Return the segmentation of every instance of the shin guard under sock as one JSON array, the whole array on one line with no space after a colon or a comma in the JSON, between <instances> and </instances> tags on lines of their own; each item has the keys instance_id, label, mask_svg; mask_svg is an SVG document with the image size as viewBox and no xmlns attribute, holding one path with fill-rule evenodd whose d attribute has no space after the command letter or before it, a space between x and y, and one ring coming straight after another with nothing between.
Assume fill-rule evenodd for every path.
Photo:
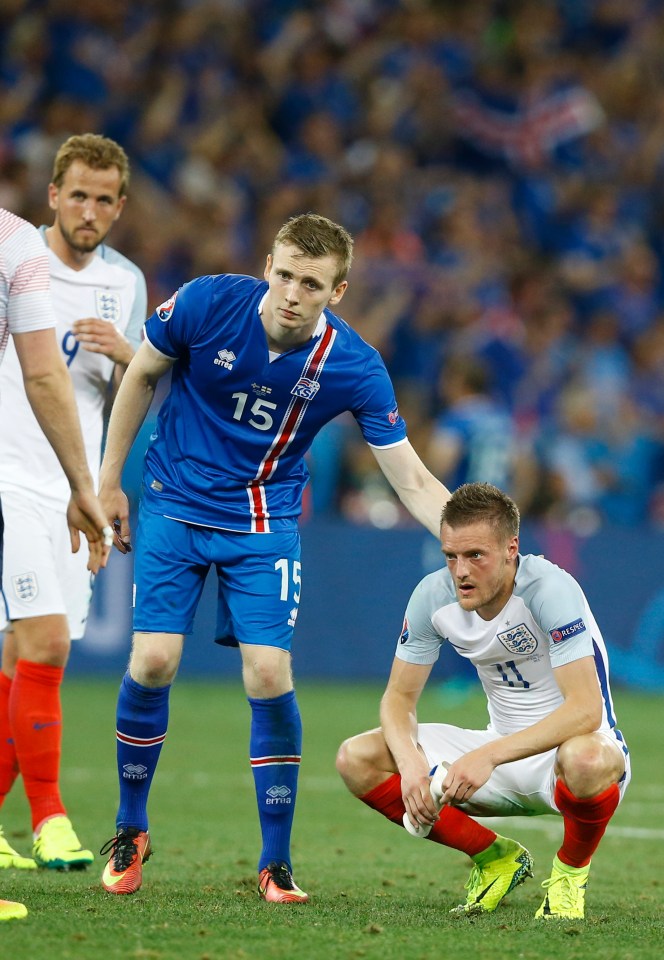
<instances>
[{"instance_id":1,"label":"shin guard under sock","mask_svg":"<svg viewBox=\"0 0 664 960\"><path fill-rule=\"evenodd\" d=\"M484 850L495 841L497 834L478 823L459 809L448 805L444 807L426 839L464 852L470 857ZM365 803L399 825L403 826L402 818L405 811L401 793L401 776L394 774L360 798Z\"/></svg>"},{"instance_id":2,"label":"shin guard under sock","mask_svg":"<svg viewBox=\"0 0 664 960\"><path fill-rule=\"evenodd\" d=\"M60 689L65 668L18 659L9 697L9 718L17 757L31 811L33 831L46 818L66 813L59 791L59 776L61 752L62 720Z\"/></svg>"},{"instance_id":3,"label":"shin guard under sock","mask_svg":"<svg viewBox=\"0 0 664 960\"><path fill-rule=\"evenodd\" d=\"M148 830L147 803L150 788L167 730L168 722L170 685L154 688L143 686L135 681L126 672L120 687L117 706L117 761L120 791L120 801L116 823L118 827L135 827L143 831Z\"/></svg>"},{"instance_id":4,"label":"shin guard under sock","mask_svg":"<svg viewBox=\"0 0 664 960\"><path fill-rule=\"evenodd\" d=\"M594 797L583 799L576 797L567 787L562 780L558 778L554 793L554 800L563 817L564 823L564 836L562 845L557 855L561 863L574 867L583 867L588 865L620 800L620 793L617 784L613 784L606 790Z\"/></svg>"},{"instance_id":5,"label":"shin guard under sock","mask_svg":"<svg viewBox=\"0 0 664 960\"><path fill-rule=\"evenodd\" d=\"M250 743L250 760L254 780L263 844L258 867L259 872L272 861L283 861L291 868L290 842L295 805L302 746L302 727L300 714L294 690L271 699L248 698L252 712Z\"/></svg>"}]
</instances>

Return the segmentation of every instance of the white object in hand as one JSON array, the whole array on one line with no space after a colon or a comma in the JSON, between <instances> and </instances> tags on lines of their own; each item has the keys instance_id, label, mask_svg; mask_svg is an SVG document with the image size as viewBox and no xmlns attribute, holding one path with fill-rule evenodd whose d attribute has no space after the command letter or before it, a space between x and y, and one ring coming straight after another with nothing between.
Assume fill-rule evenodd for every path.
<instances>
[{"instance_id":1,"label":"white object in hand","mask_svg":"<svg viewBox=\"0 0 664 960\"><path fill-rule=\"evenodd\" d=\"M438 811L442 809L441 801L443 792L442 783L449 765L442 760L435 769L432 775L430 783L430 791L432 799ZM407 832L411 835L418 838L426 838L429 834L434 824L419 824L415 826L412 824L407 813L403 814L403 824Z\"/></svg>"}]
</instances>

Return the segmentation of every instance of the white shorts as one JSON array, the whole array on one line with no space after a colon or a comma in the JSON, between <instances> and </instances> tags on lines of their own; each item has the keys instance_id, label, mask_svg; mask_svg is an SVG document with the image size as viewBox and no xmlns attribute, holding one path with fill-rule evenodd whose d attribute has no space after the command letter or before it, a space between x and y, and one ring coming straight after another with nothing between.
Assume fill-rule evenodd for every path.
<instances>
[{"instance_id":1,"label":"white shorts","mask_svg":"<svg viewBox=\"0 0 664 960\"><path fill-rule=\"evenodd\" d=\"M2 577L2 585L7 619L14 620L54 614L67 615L71 639L80 639L83 635L91 600L94 577L87 568L89 552L86 538L81 534L81 545L77 553L73 555L65 513L44 506L13 492L0 495L4 523ZM0 608L0 630L5 611Z\"/></svg>"},{"instance_id":2,"label":"white shorts","mask_svg":"<svg viewBox=\"0 0 664 960\"><path fill-rule=\"evenodd\" d=\"M499 765L488 780L473 796L470 800L458 806L468 814L481 817L530 816L545 814L560 814L553 798L556 780L554 769L557 747L542 754ZM469 730L446 724L429 723L418 725L418 740L432 769L441 761L451 763L468 752L501 737L493 730ZM630 779L630 759L628 754L625 758L625 775L619 784L621 799ZM608 732L606 735L622 754L621 746Z\"/></svg>"}]
</instances>

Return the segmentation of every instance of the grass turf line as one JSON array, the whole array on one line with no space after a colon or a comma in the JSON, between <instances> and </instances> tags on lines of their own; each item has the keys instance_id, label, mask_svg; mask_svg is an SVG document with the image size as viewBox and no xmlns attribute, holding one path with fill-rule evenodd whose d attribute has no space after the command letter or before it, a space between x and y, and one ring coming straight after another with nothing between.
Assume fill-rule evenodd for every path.
<instances>
[{"instance_id":1,"label":"grass turf line","mask_svg":"<svg viewBox=\"0 0 664 960\"><path fill-rule=\"evenodd\" d=\"M555 817L500 823L500 830L523 841L535 856L535 879L525 883L495 914L470 920L450 917L448 910L462 900L470 862L456 852L414 840L350 797L333 769L336 749L342 738L377 724L381 685L297 685L305 736L293 849L295 879L313 898L307 907L281 908L260 903L255 893L256 863L260 843L252 780L248 766L249 710L240 684L180 682L172 690L170 727L149 805L156 854L145 867L143 889L133 897L109 897L100 888L101 858L84 874L0 871L0 896L24 901L31 912L26 920L0 924L0 957L59 960L280 960L401 960L470 954L488 960L554 960L660 960L664 938L664 887L660 880L661 839L649 839L643 832L664 830L664 774L658 725L664 699L615 691L616 710L633 755L633 783L595 857L588 892L586 922L540 925L533 920L562 826ZM67 679L64 686L63 798L82 843L96 851L112 835L117 797L114 737L116 682ZM481 692L460 700L433 683L422 699L419 718L474 726L486 723ZM8 838L22 853L30 850L29 812L18 781L0 815ZM633 840L621 834L631 828L642 832Z\"/></svg>"}]
</instances>

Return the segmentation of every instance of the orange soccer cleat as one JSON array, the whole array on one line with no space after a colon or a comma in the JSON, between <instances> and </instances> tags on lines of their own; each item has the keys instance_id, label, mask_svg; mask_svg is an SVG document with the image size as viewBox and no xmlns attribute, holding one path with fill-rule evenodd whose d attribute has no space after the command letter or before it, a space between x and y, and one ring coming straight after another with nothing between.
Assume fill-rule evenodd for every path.
<instances>
[{"instance_id":1,"label":"orange soccer cleat","mask_svg":"<svg viewBox=\"0 0 664 960\"><path fill-rule=\"evenodd\" d=\"M102 847L99 854L104 855L110 852L111 856L103 871L102 885L107 892L114 894L132 894L140 889L142 882L142 864L148 860L152 852L148 831L139 831L136 827L118 828L117 834Z\"/></svg>"},{"instance_id":2,"label":"orange soccer cleat","mask_svg":"<svg viewBox=\"0 0 664 960\"><path fill-rule=\"evenodd\" d=\"M290 869L286 863L273 861L268 864L259 874L258 892L262 899L268 902L281 903L306 903L309 896L295 885Z\"/></svg>"}]
</instances>

